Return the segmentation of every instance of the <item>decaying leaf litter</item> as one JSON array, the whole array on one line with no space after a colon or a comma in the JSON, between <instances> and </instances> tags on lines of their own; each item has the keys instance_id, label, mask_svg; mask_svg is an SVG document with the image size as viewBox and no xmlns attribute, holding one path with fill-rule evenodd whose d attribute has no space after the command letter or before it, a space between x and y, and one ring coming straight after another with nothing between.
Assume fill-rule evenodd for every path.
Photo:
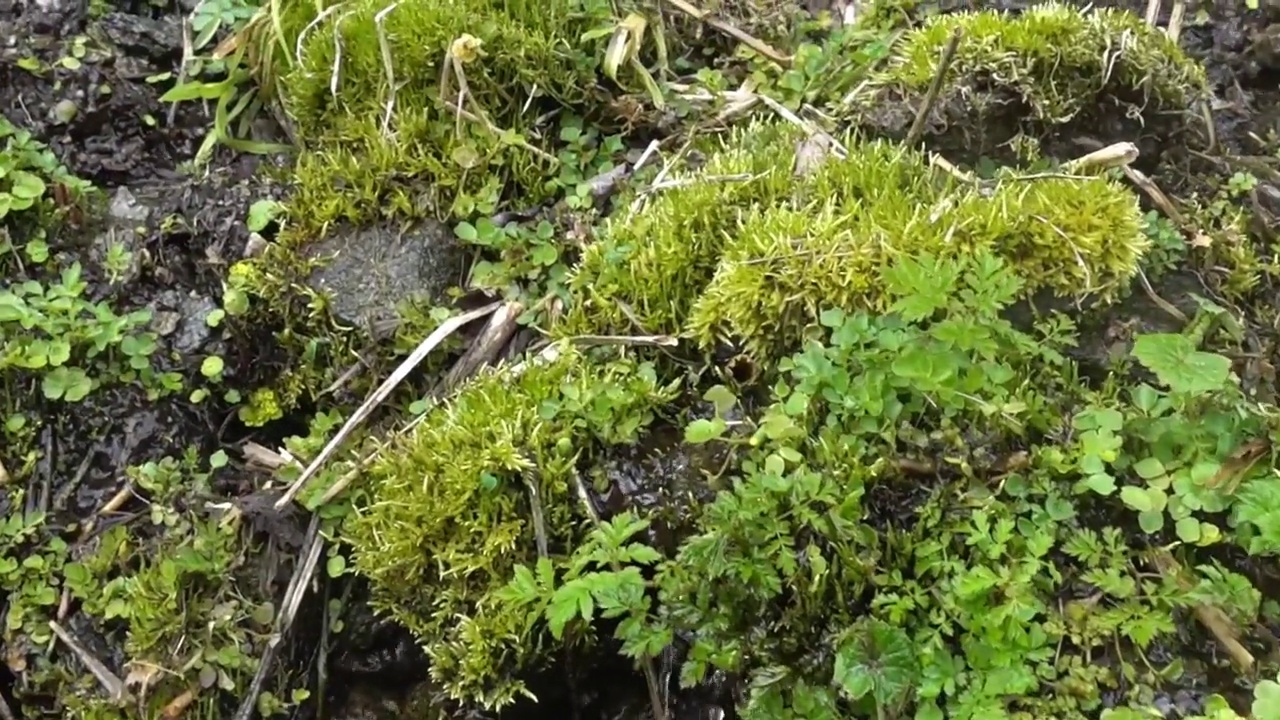
<instances>
[{"instance_id":1,"label":"decaying leaf litter","mask_svg":"<svg viewBox=\"0 0 1280 720\"><path fill-rule=\"evenodd\" d=\"M4 51L10 93L8 256L24 315L6 315L6 535L6 666L16 682L3 711L105 717L380 712L403 717L501 705L531 688L544 711L782 715L1014 712L1035 713L1213 712L1213 691L1250 710L1249 684L1269 671L1268 475L1271 369L1270 236L1274 176L1264 104L1269 60L1265 13L1239 8L1140 7L1134 16L1023 13L1021 23L990 15L913 30L930 9L889 5L833 8L846 28L800 27L785 3L637 8L407 3L217 8L241 32L218 35L207 5L179 9L14 7L24 43ZM374 224L394 239L409 221L414 242L389 253L407 276L354 262L375 300L350 312L306 289L324 275L309 244ZM1078 347L1032 357L1024 343L1032 307L1068 309L1080 323ZM863 377L895 373L904 427L876 429ZM1171 51L1142 21L1154 22L1206 61L1211 94L1197 95L1201 70ZM1030 523L1089 529L1044 557ZM1040 53L1077 68L1068 93L1037 74ZM1225 356L1250 395L1207 397ZM1010 302L1009 286L1044 292L1010 311L1016 329L978 311ZM931 565L930 535L958 541L956 567ZM972 304L949 310L923 289L951 284ZM1206 456L1176 431L1180 421L1219 439ZM471 284L458 297L413 298L454 278ZM619 650L625 658L604 688L591 667ZM1108 365L1132 352L1155 386ZM969 328L995 345L960 347L946 329ZM1030 395L1017 383L1030 367L1055 377ZM276 172L253 152L298 147ZM102 201L78 204L79 179L100 186ZM977 622L1009 612L1025 630ZM959 367L975 385L956 388L942 381ZM1055 300L1053 290L1090 290L1092 298ZM895 311L906 327L856 314ZM947 597L916 596L926 577ZM738 560L708 565L708 546ZM1004 577L994 602L979 583ZM88 284L65 273L81 259ZM932 307L944 332L922 327ZM1068 392L1078 375L1095 395ZM403 43L409 27L433 41ZM1034 218L993 211L1012 203Z\"/></svg>"}]
</instances>

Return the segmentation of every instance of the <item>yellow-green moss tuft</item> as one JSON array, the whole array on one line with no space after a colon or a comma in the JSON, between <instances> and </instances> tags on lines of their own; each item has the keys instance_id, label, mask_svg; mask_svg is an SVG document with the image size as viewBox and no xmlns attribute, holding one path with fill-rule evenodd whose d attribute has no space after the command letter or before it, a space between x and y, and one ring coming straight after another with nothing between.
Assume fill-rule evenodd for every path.
<instances>
[{"instance_id":1,"label":"yellow-green moss tuft","mask_svg":"<svg viewBox=\"0 0 1280 720\"><path fill-rule=\"evenodd\" d=\"M1205 71L1162 32L1131 13L1113 9L1088 11L1052 2L1015 15L994 11L931 16L919 29L909 32L895 49L891 62L875 83L915 97L924 93L937 73L943 50L954 30L964 33L937 105L946 107L954 100L970 101L974 92L983 88L1014 92L1024 103L1018 110L1046 123L1060 124L1070 121L1085 108L1094 108L1102 95L1139 108L1144 113L1186 109L1192 100L1206 89ZM1124 113L1124 107L1108 111Z\"/></svg>"},{"instance_id":2,"label":"yellow-green moss tuft","mask_svg":"<svg viewBox=\"0 0 1280 720\"><path fill-rule=\"evenodd\" d=\"M376 214L408 216L467 214L496 201L507 181L535 194L552 163L546 140L537 136L533 121L546 107L530 100L549 99L562 108L598 102L596 69L608 38L579 39L585 31L612 26L612 6L604 0L556 0L533 7L487 0L405 0L386 13L379 30L378 15L390 6L380 0L359 0L335 8L303 35L301 61L283 76L282 97L308 150L299 163L299 192L292 202L300 217L315 228L338 218L361 222ZM448 58L456 41L467 91L458 110L460 82ZM385 37L395 83L394 104L388 120L387 105L393 99L380 38ZM448 66L452 75L442 90L442 71Z\"/></svg>"},{"instance_id":3,"label":"yellow-green moss tuft","mask_svg":"<svg viewBox=\"0 0 1280 720\"><path fill-rule=\"evenodd\" d=\"M674 390L660 387L653 367L626 362L595 364L566 348L562 357L548 364L531 366L517 377L510 371L490 371L470 382L453 401L432 411L412 435L388 450L370 472L371 500L346 526L346 539L353 545L356 569L371 581L373 606L390 614L417 635L431 660L431 674L452 698L492 707L503 706L524 690L515 673L538 662L540 644L515 613L503 612L491 594L510 580L515 565L537 559L536 532L530 487L534 487L551 553L556 555L573 546L580 534L581 511L573 476L578 459L600 445L635 442L641 429L650 424L655 409L672 398Z\"/></svg>"},{"instance_id":4,"label":"yellow-green moss tuft","mask_svg":"<svg viewBox=\"0 0 1280 720\"><path fill-rule=\"evenodd\" d=\"M790 127L759 124L733 132L700 172L680 179L683 184L652 196L639 214L615 216L608 220L594 245L587 248L569 284L577 300L556 332L566 335L599 332L679 333L699 288L709 280L728 235L741 223L741 216L755 206L782 202L794 183L791 178L793 155L786 144L798 136ZM623 208L632 199L622 198Z\"/></svg>"},{"instance_id":5,"label":"yellow-green moss tuft","mask_svg":"<svg viewBox=\"0 0 1280 720\"><path fill-rule=\"evenodd\" d=\"M793 138L786 133L757 127L734 143L700 172L710 176L729 170L761 173L752 185L690 179L638 214L615 222L588 253L572 285L576 302L558 333L635 332L628 324L634 316L647 332L683 334L708 349L725 341L765 361L793 349L826 308L886 310L880 273L896 256L926 252L942 258L988 250L1014 265L1029 291L1049 290L1059 295L1113 297L1130 279L1148 245L1136 196L1122 185L1102 177L1036 179L1008 177L988 187L964 183L931 168L922 154L885 141L864 142L847 136L848 158L829 158L808 176L796 177Z\"/></svg>"}]
</instances>

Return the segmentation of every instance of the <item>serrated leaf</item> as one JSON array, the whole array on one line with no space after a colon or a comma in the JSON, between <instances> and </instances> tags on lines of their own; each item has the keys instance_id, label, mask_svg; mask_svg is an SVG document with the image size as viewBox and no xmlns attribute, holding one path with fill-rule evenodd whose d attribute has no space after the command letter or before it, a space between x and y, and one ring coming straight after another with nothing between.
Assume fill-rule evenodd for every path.
<instances>
[{"instance_id":1,"label":"serrated leaf","mask_svg":"<svg viewBox=\"0 0 1280 720\"><path fill-rule=\"evenodd\" d=\"M579 617L590 622L594 606L588 583L576 580L563 585L556 590L546 611L548 626L554 638L561 639L566 624Z\"/></svg>"}]
</instances>

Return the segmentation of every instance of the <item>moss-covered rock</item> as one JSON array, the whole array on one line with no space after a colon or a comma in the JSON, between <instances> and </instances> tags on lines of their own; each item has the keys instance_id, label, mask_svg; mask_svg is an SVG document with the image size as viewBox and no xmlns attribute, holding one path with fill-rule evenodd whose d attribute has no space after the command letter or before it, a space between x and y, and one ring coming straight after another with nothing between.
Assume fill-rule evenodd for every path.
<instances>
[{"instance_id":1,"label":"moss-covered rock","mask_svg":"<svg viewBox=\"0 0 1280 720\"><path fill-rule=\"evenodd\" d=\"M847 137L848 158L829 158L811 175L795 176L795 133L764 124L735 137L700 171L635 215L611 220L594 247L589 248L571 284L578 300L557 332L565 334L638 331L683 334L707 349L726 341L764 360L793 349L824 308L885 310L880 271L897 256L923 252L945 257L988 250L1011 263L1025 280L1028 293L1046 289L1060 295L1110 297L1127 284L1148 244L1136 195L1105 177L1027 179L1010 176L989 186L973 185L932 169L922 154L888 142ZM753 179L736 183L722 179L734 173Z\"/></svg>"},{"instance_id":2,"label":"moss-covered rock","mask_svg":"<svg viewBox=\"0 0 1280 720\"><path fill-rule=\"evenodd\" d=\"M968 160L993 152L1020 133L1039 141L1065 125L1074 124L1102 141L1137 141L1144 135L1163 142L1198 120L1187 117L1186 110L1207 93L1205 71L1161 31L1130 12L1113 9L1086 11L1065 4L1049 3L1015 14L996 11L968 12L929 16L897 44L884 70L876 76L854 105L862 123L892 137L903 137L936 74L949 38L958 31L963 34L930 118L932 133L953 139L949 145Z\"/></svg>"},{"instance_id":3,"label":"moss-covered rock","mask_svg":"<svg viewBox=\"0 0 1280 720\"><path fill-rule=\"evenodd\" d=\"M506 705L524 689L516 674L540 660L540 639L517 615L503 611L491 594L510 580L514 566L538 558L538 535L542 532L553 558L570 551L579 539L584 512L577 495L575 471L578 461L603 445L635 442L657 408L672 398L675 389L660 387L654 368L630 362L593 363L567 347L555 362L531 365L518 376L510 370L490 371L470 382L453 401L434 409L414 433L387 450L369 473L371 501L346 526L345 538L353 545L356 569L371 581L373 607L391 615L417 635L431 660L431 675L452 698L491 707Z\"/></svg>"}]
</instances>

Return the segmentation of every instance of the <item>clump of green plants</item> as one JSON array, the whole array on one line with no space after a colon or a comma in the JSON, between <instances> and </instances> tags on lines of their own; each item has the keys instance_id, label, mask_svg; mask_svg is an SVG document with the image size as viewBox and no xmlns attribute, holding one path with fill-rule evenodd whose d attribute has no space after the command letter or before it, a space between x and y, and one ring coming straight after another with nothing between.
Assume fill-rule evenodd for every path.
<instances>
[{"instance_id":1,"label":"clump of green plants","mask_svg":"<svg viewBox=\"0 0 1280 720\"><path fill-rule=\"evenodd\" d=\"M67 261L52 252L46 236L72 210L79 210L93 190L88 183L72 176L44 145L34 140L29 133L0 118L0 137L5 143L0 153L0 265L11 280L0 292L0 377L4 378L5 408L11 419L31 412L28 391L33 384L47 401L78 403L102 383L140 381L154 397L180 388L181 376L155 370L150 359L157 346L157 337L146 329L151 314L145 310L122 312L106 300L92 301L88 296L89 283L79 262ZM106 274L123 261L117 248L106 259Z\"/></svg>"},{"instance_id":2,"label":"clump of green plants","mask_svg":"<svg viewBox=\"0 0 1280 720\"><path fill-rule=\"evenodd\" d=\"M1220 538L1202 513L1228 516L1249 553L1272 553L1267 494L1275 473L1247 462L1247 449L1264 437L1275 413L1242 400L1224 357L1197 349L1204 325L1183 334L1138 336L1131 363L1121 366L1099 387L1089 387L1065 353L1074 341L1074 325L1063 316L1045 317L1029 331L1014 328L1002 313L1025 289L1015 263L984 250L944 260L928 254L898 258L883 270L885 306L881 311L829 309L819 314L822 331L778 364L770 403L732 427L718 416L688 424L687 443L722 443L736 456L726 484L669 557L636 541L648 519L624 513L588 535L565 566L539 560L518 568L499 598L558 638L599 630L613 633L626 656L647 663L677 638L688 639L679 682L690 688L718 669L744 678L738 713L745 718L882 718L1095 717L1108 694L1140 712L1149 712L1153 692L1183 673L1184 661L1156 662L1154 652L1180 648L1182 611L1209 602L1246 624L1257 618L1260 601L1248 578L1195 553ZM1178 551L1195 580L1186 585L1148 561L1147 543L1153 552ZM721 410L737 400L722 386L707 395ZM1234 495L1222 485L1226 477L1242 483ZM1133 379L1139 369L1163 389ZM1124 395L1143 398L1121 409Z\"/></svg>"},{"instance_id":3,"label":"clump of green plants","mask_svg":"<svg viewBox=\"0 0 1280 720\"><path fill-rule=\"evenodd\" d=\"M654 418L655 411L672 398L675 389L660 384L654 367L629 361L592 362L565 345L558 359L526 365L521 371L490 371L469 383L453 400L431 410L413 433L386 449L369 471L369 501L358 506L344 528L344 539L352 546L355 570L371 581L371 605L395 618L416 634L431 660L431 675L452 698L489 707L503 707L524 691L516 673L543 660L543 642L496 601L492 594L509 580L516 564L540 557L557 558L581 539L580 519L585 513L578 498L576 466L603 445L633 443Z\"/></svg>"},{"instance_id":4,"label":"clump of green plants","mask_svg":"<svg viewBox=\"0 0 1280 720\"><path fill-rule=\"evenodd\" d=\"M93 190L89 183L70 174L46 146L33 138L30 132L13 125L7 118L0 117L0 140L4 141L0 153L0 223L6 230L0 237L0 260L7 268L16 259L8 256L24 250L31 262L42 263L49 253L44 234L48 225L57 221L62 205L79 202ZM54 185L62 187L65 199L60 205L54 194ZM17 259L17 267L21 268L22 260Z\"/></svg>"},{"instance_id":5,"label":"clump of green plants","mask_svg":"<svg viewBox=\"0 0 1280 720\"><path fill-rule=\"evenodd\" d=\"M1183 111L1207 89L1203 67L1185 55L1175 42L1131 12L1113 9L1085 10L1059 3L1047 3L1013 14L993 10L930 16L920 28L910 31L894 49L886 70L874 81L876 85L908 97L922 97L937 74L944 47L954 32L963 33L948 74L952 81L945 83L937 105L990 103L992 111L1001 93L1010 94L1027 117L1053 126L1070 122L1083 111L1095 109L1104 97L1138 108L1145 116L1164 111Z\"/></svg>"},{"instance_id":6,"label":"clump of green plants","mask_svg":"<svg viewBox=\"0 0 1280 720\"><path fill-rule=\"evenodd\" d=\"M28 664L19 692L37 694L56 687L60 710L74 717L151 717L190 692L188 713L219 713L228 696L242 691L253 674L275 611L270 601L255 597L251 557L238 513L212 514L190 499L208 495L212 478L227 462L226 453L217 452L204 463L193 450L180 457L168 457L128 469L128 477L146 504L141 524L118 523L104 528L84 527L54 528L41 513L23 512L20 492L14 513L0 522L0 589L8 596L4 640L13 660ZM65 652L46 653L53 642L49 621L66 611L86 615L84 626L98 628L106 640L123 649L130 696L121 700L105 698L97 682L77 683L78 667Z\"/></svg>"},{"instance_id":7,"label":"clump of green plants","mask_svg":"<svg viewBox=\"0 0 1280 720\"><path fill-rule=\"evenodd\" d=\"M923 154L889 143L846 136L847 158L827 157L813 172L796 178L795 134L766 127L736 137L700 171L635 214L611 220L595 245L587 250L571 284L576 302L560 332L633 332L685 334L707 349L722 342L741 347L760 359L774 359L795 349L824 306L882 311L888 306L880 271L900 256L923 252L937 256L943 269L952 258L989 250L1016 266L1028 292L1046 289L1061 295L1115 297L1127 284L1149 244L1135 194L1107 178L1005 178L986 188L963 182L932 168Z\"/></svg>"}]
</instances>

